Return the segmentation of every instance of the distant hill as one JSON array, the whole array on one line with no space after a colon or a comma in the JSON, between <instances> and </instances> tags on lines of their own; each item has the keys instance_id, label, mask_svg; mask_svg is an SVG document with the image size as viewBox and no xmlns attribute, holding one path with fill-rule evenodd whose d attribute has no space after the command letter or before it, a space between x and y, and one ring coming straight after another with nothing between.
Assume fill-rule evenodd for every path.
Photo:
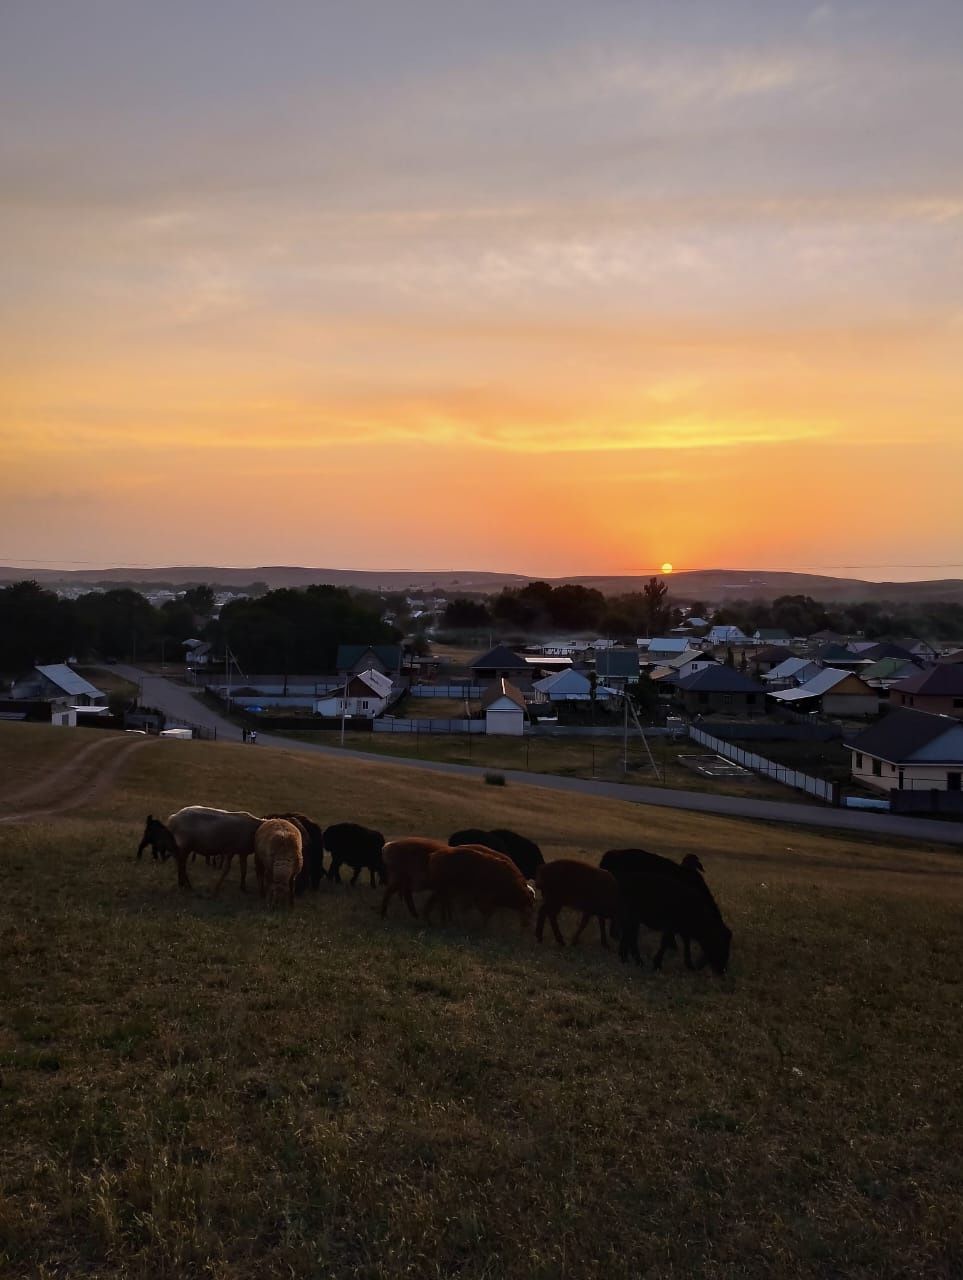
<instances>
[{"instance_id":1,"label":"distant hill","mask_svg":"<svg viewBox=\"0 0 963 1280\"><path fill-rule=\"evenodd\" d=\"M467 570L416 572L405 570L361 570L279 566L232 568L213 566L171 566L146 569L128 567L88 570L37 569L0 566L0 583L32 578L47 585L81 586L94 583L173 584L180 586L208 582L236 588L263 581L271 588L300 587L322 583L376 590L435 589L466 594L495 593L506 587L522 587L536 576ZM771 600L786 594L804 594L825 602L889 601L902 603L963 602L963 578L905 582L877 582L804 573L713 569L673 573L667 578L672 596L678 600L700 600L716 603L737 599ZM545 579L555 585L575 583L595 588L608 595L640 590L651 574L634 575L576 575Z\"/></svg>"}]
</instances>

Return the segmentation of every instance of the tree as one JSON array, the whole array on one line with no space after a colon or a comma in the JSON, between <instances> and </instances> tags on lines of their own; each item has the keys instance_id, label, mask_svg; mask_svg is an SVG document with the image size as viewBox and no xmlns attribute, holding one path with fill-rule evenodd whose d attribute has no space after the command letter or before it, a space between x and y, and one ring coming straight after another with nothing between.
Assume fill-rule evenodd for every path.
<instances>
[{"instance_id":1,"label":"tree","mask_svg":"<svg viewBox=\"0 0 963 1280\"><path fill-rule=\"evenodd\" d=\"M215 610L215 594L213 588L206 584L199 584L186 589L181 598L194 614L203 619L209 618Z\"/></svg>"},{"instance_id":2,"label":"tree","mask_svg":"<svg viewBox=\"0 0 963 1280\"><path fill-rule=\"evenodd\" d=\"M650 637L658 635L667 628L671 614L671 607L668 597L668 587L663 580L652 577L642 590L646 633Z\"/></svg>"},{"instance_id":3,"label":"tree","mask_svg":"<svg viewBox=\"0 0 963 1280\"><path fill-rule=\"evenodd\" d=\"M76 642L80 634L72 602L60 600L54 592L44 589L34 580L23 580L0 590L0 669L12 674L21 672L38 663L62 662L79 646Z\"/></svg>"},{"instance_id":4,"label":"tree","mask_svg":"<svg viewBox=\"0 0 963 1280\"><path fill-rule=\"evenodd\" d=\"M461 597L458 597L447 601L443 616L443 625L455 629L473 629L489 627L491 621L491 616L487 607L484 603Z\"/></svg>"}]
</instances>

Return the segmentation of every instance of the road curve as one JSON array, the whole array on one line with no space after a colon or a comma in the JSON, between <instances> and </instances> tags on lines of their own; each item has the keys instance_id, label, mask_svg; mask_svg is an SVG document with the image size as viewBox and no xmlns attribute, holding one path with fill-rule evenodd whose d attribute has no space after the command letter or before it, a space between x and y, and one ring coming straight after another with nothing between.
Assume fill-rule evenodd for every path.
<instances>
[{"instance_id":1,"label":"road curve","mask_svg":"<svg viewBox=\"0 0 963 1280\"><path fill-rule=\"evenodd\" d=\"M567 793L601 797L720 816L750 819L963 847L963 824L958 824L819 806L806 803L791 803L567 777L516 770L499 769L508 781ZM141 686L143 704L158 707L169 715L217 731L218 740L241 742L241 730L195 698L189 690L161 677L126 666L117 666L118 673ZM289 751L336 756L395 767L477 778L492 770L484 767L382 755L276 737L258 730L258 744Z\"/></svg>"}]
</instances>

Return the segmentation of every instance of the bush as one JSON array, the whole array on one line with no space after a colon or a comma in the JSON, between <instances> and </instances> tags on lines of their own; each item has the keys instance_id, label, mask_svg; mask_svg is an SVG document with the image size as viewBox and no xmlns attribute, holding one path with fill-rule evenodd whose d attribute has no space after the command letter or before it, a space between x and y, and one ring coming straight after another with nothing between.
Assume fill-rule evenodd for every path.
<instances>
[{"instance_id":1,"label":"bush","mask_svg":"<svg viewBox=\"0 0 963 1280\"><path fill-rule=\"evenodd\" d=\"M498 786L506 786L506 780L504 775L496 772L489 771L484 774L484 782L489 785Z\"/></svg>"}]
</instances>

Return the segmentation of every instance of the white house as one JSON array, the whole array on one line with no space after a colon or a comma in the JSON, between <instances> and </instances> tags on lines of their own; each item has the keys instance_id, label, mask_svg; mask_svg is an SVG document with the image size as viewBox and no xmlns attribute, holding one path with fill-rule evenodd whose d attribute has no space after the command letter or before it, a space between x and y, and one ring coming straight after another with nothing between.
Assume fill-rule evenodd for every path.
<instances>
[{"instance_id":1,"label":"white house","mask_svg":"<svg viewBox=\"0 0 963 1280\"><path fill-rule=\"evenodd\" d=\"M851 753L852 779L882 791L901 790L931 790L960 792L963 787L963 724L953 718L911 709L901 709L892 712L875 724L869 726L846 744Z\"/></svg>"},{"instance_id":2,"label":"white house","mask_svg":"<svg viewBox=\"0 0 963 1280\"><path fill-rule=\"evenodd\" d=\"M353 674L347 678L347 683L318 699L315 704L315 714L329 717L352 716L373 719L383 713L389 701L393 687L392 681L382 673L373 669Z\"/></svg>"},{"instance_id":3,"label":"white house","mask_svg":"<svg viewBox=\"0 0 963 1280\"><path fill-rule=\"evenodd\" d=\"M734 645L743 645L752 643L749 638L737 625L721 625L717 624L711 627L704 639L703 643L711 646Z\"/></svg>"},{"instance_id":4,"label":"white house","mask_svg":"<svg viewBox=\"0 0 963 1280\"><path fill-rule=\"evenodd\" d=\"M482 698L482 707L485 713L487 735L523 736L526 713L525 700L523 694L505 678L501 677L495 681Z\"/></svg>"}]
</instances>

